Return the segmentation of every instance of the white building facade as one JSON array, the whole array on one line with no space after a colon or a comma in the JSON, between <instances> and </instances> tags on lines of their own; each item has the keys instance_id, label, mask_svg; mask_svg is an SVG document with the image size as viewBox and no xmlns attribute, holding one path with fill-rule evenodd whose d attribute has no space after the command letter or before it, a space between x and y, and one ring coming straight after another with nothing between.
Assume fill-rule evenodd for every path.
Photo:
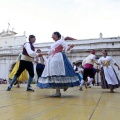
<instances>
[{"instance_id":1,"label":"white building facade","mask_svg":"<svg viewBox=\"0 0 120 120\"><path fill-rule=\"evenodd\" d=\"M120 67L120 38L118 37L104 38L103 39L101 35L100 38L96 39L92 39L76 40L68 40L67 42L69 46L69 44L73 44L75 45L74 47L69 54L67 54L68 57L71 63L73 62L80 63L81 63L84 58L88 55L89 55L90 51L90 50L94 49L99 58L103 54L101 53L102 49L106 49L107 50L109 55L113 57L113 58ZM24 35L20 36L16 36L15 34L10 35L6 35L2 36L0 33L0 78L7 79L8 81L8 76L10 71L9 71L11 67L17 60L18 55L22 52L23 45L27 40L26 36ZM47 52L49 49L52 43L53 42L50 42L46 43L36 43L35 46L36 48L40 48L42 52ZM116 67L114 67L119 77L120 79L120 71L117 70Z\"/></svg>"}]
</instances>

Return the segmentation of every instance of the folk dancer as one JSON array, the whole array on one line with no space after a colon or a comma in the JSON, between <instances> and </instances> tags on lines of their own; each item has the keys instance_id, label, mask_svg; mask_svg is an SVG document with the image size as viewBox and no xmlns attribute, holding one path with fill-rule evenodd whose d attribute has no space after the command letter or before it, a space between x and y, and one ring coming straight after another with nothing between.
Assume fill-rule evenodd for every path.
<instances>
[{"instance_id":1,"label":"folk dancer","mask_svg":"<svg viewBox=\"0 0 120 120\"><path fill-rule=\"evenodd\" d=\"M101 66L101 80L102 88L105 89L110 89L110 92L113 93L114 93L114 89L120 87L120 82L116 73L113 67L112 68L112 64L113 64L118 67L118 70L120 70L120 68L117 64L110 55L109 57L106 50L103 50L102 52L103 56L100 58L99 58L98 62Z\"/></svg>"},{"instance_id":2,"label":"folk dancer","mask_svg":"<svg viewBox=\"0 0 120 120\"><path fill-rule=\"evenodd\" d=\"M32 64L33 60L33 58L37 56L41 56L40 52L39 54L35 52L35 49L33 43L34 43L36 39L34 35L30 35L29 38L29 42L27 42L23 45L23 49L22 56L21 58L19 67L11 82L12 83L8 86L7 91L10 91L13 85L17 79L25 69L28 71L29 75L28 83L26 92L27 91L34 92L34 90L30 88L32 86L30 86L34 76L33 62Z\"/></svg>"},{"instance_id":3,"label":"folk dancer","mask_svg":"<svg viewBox=\"0 0 120 120\"><path fill-rule=\"evenodd\" d=\"M83 60L82 65L84 68L83 79L83 83L81 83L81 88L84 82L85 81L86 81L86 80L89 75L89 78L87 82L85 84L86 89L87 87L87 85L92 83L94 79L94 71L93 66L95 62L95 52L96 51L92 50L90 51L90 55L89 55ZM96 64L97 64L97 63L96 62Z\"/></svg>"},{"instance_id":4,"label":"folk dancer","mask_svg":"<svg viewBox=\"0 0 120 120\"><path fill-rule=\"evenodd\" d=\"M52 36L52 37L55 42L51 45L50 53L49 51L50 57L49 55L48 61L42 74L40 79L39 80L37 84L38 87L43 88L51 88L56 89L56 94L53 96L58 97L62 96L61 95L60 89L63 89L65 91L70 87L78 86L79 85L79 81L78 77L75 73L71 64L66 56L63 52L63 48L64 49L66 53L67 52L71 50L74 46L73 44L69 46L66 43L64 39L61 39L61 34L58 32L54 32Z\"/></svg>"}]
</instances>

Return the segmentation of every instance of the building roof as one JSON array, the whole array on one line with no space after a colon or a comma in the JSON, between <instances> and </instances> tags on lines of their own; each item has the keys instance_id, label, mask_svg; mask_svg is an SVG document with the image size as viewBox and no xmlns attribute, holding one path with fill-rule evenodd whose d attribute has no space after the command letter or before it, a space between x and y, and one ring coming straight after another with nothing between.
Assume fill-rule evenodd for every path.
<instances>
[{"instance_id":1,"label":"building roof","mask_svg":"<svg viewBox=\"0 0 120 120\"><path fill-rule=\"evenodd\" d=\"M13 36L17 34L16 32L8 30L6 31L3 30L0 34L0 37Z\"/></svg>"}]
</instances>

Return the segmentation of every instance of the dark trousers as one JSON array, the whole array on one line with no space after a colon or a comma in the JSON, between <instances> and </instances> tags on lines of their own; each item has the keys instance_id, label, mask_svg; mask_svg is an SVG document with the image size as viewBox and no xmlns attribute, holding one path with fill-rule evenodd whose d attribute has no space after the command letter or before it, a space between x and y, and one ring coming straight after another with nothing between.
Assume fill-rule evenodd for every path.
<instances>
[{"instance_id":1,"label":"dark trousers","mask_svg":"<svg viewBox=\"0 0 120 120\"><path fill-rule=\"evenodd\" d=\"M93 68L91 69L85 68L84 71L83 76L83 80L86 80L88 76L89 76L89 77L94 79L94 72Z\"/></svg>"},{"instance_id":2,"label":"dark trousers","mask_svg":"<svg viewBox=\"0 0 120 120\"><path fill-rule=\"evenodd\" d=\"M36 70L38 78L41 77L42 73L44 69L45 68L36 68Z\"/></svg>"},{"instance_id":3,"label":"dark trousers","mask_svg":"<svg viewBox=\"0 0 120 120\"><path fill-rule=\"evenodd\" d=\"M33 78L34 76L34 72L33 63L28 61L20 60L19 68L18 69L15 75L18 77L20 76L22 72L26 69L28 72L30 77Z\"/></svg>"}]
</instances>

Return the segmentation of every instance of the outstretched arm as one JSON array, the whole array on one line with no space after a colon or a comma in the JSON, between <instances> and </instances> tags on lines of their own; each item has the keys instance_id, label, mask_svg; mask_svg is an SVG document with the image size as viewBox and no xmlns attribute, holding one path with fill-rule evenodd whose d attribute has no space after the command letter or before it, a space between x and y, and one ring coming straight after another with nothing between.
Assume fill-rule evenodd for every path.
<instances>
[{"instance_id":1,"label":"outstretched arm","mask_svg":"<svg viewBox=\"0 0 120 120\"><path fill-rule=\"evenodd\" d=\"M67 52L68 51L74 47L74 45L72 44L67 48Z\"/></svg>"},{"instance_id":2,"label":"outstretched arm","mask_svg":"<svg viewBox=\"0 0 120 120\"><path fill-rule=\"evenodd\" d=\"M118 70L120 70L120 67L116 64L118 63L114 63L114 65L118 67Z\"/></svg>"},{"instance_id":3,"label":"outstretched arm","mask_svg":"<svg viewBox=\"0 0 120 120\"><path fill-rule=\"evenodd\" d=\"M92 63L93 62L98 65L99 65L101 64L96 61L97 60L92 59Z\"/></svg>"},{"instance_id":4,"label":"outstretched arm","mask_svg":"<svg viewBox=\"0 0 120 120\"><path fill-rule=\"evenodd\" d=\"M41 57L43 55L48 55L48 53L40 53L39 52L38 57Z\"/></svg>"},{"instance_id":5,"label":"outstretched arm","mask_svg":"<svg viewBox=\"0 0 120 120\"><path fill-rule=\"evenodd\" d=\"M63 39L65 40L76 40L76 39L68 36Z\"/></svg>"},{"instance_id":6,"label":"outstretched arm","mask_svg":"<svg viewBox=\"0 0 120 120\"><path fill-rule=\"evenodd\" d=\"M62 40L61 44L63 48L64 48L67 53L69 51L75 46L72 44L68 46L66 42L64 41L66 40Z\"/></svg>"}]
</instances>

